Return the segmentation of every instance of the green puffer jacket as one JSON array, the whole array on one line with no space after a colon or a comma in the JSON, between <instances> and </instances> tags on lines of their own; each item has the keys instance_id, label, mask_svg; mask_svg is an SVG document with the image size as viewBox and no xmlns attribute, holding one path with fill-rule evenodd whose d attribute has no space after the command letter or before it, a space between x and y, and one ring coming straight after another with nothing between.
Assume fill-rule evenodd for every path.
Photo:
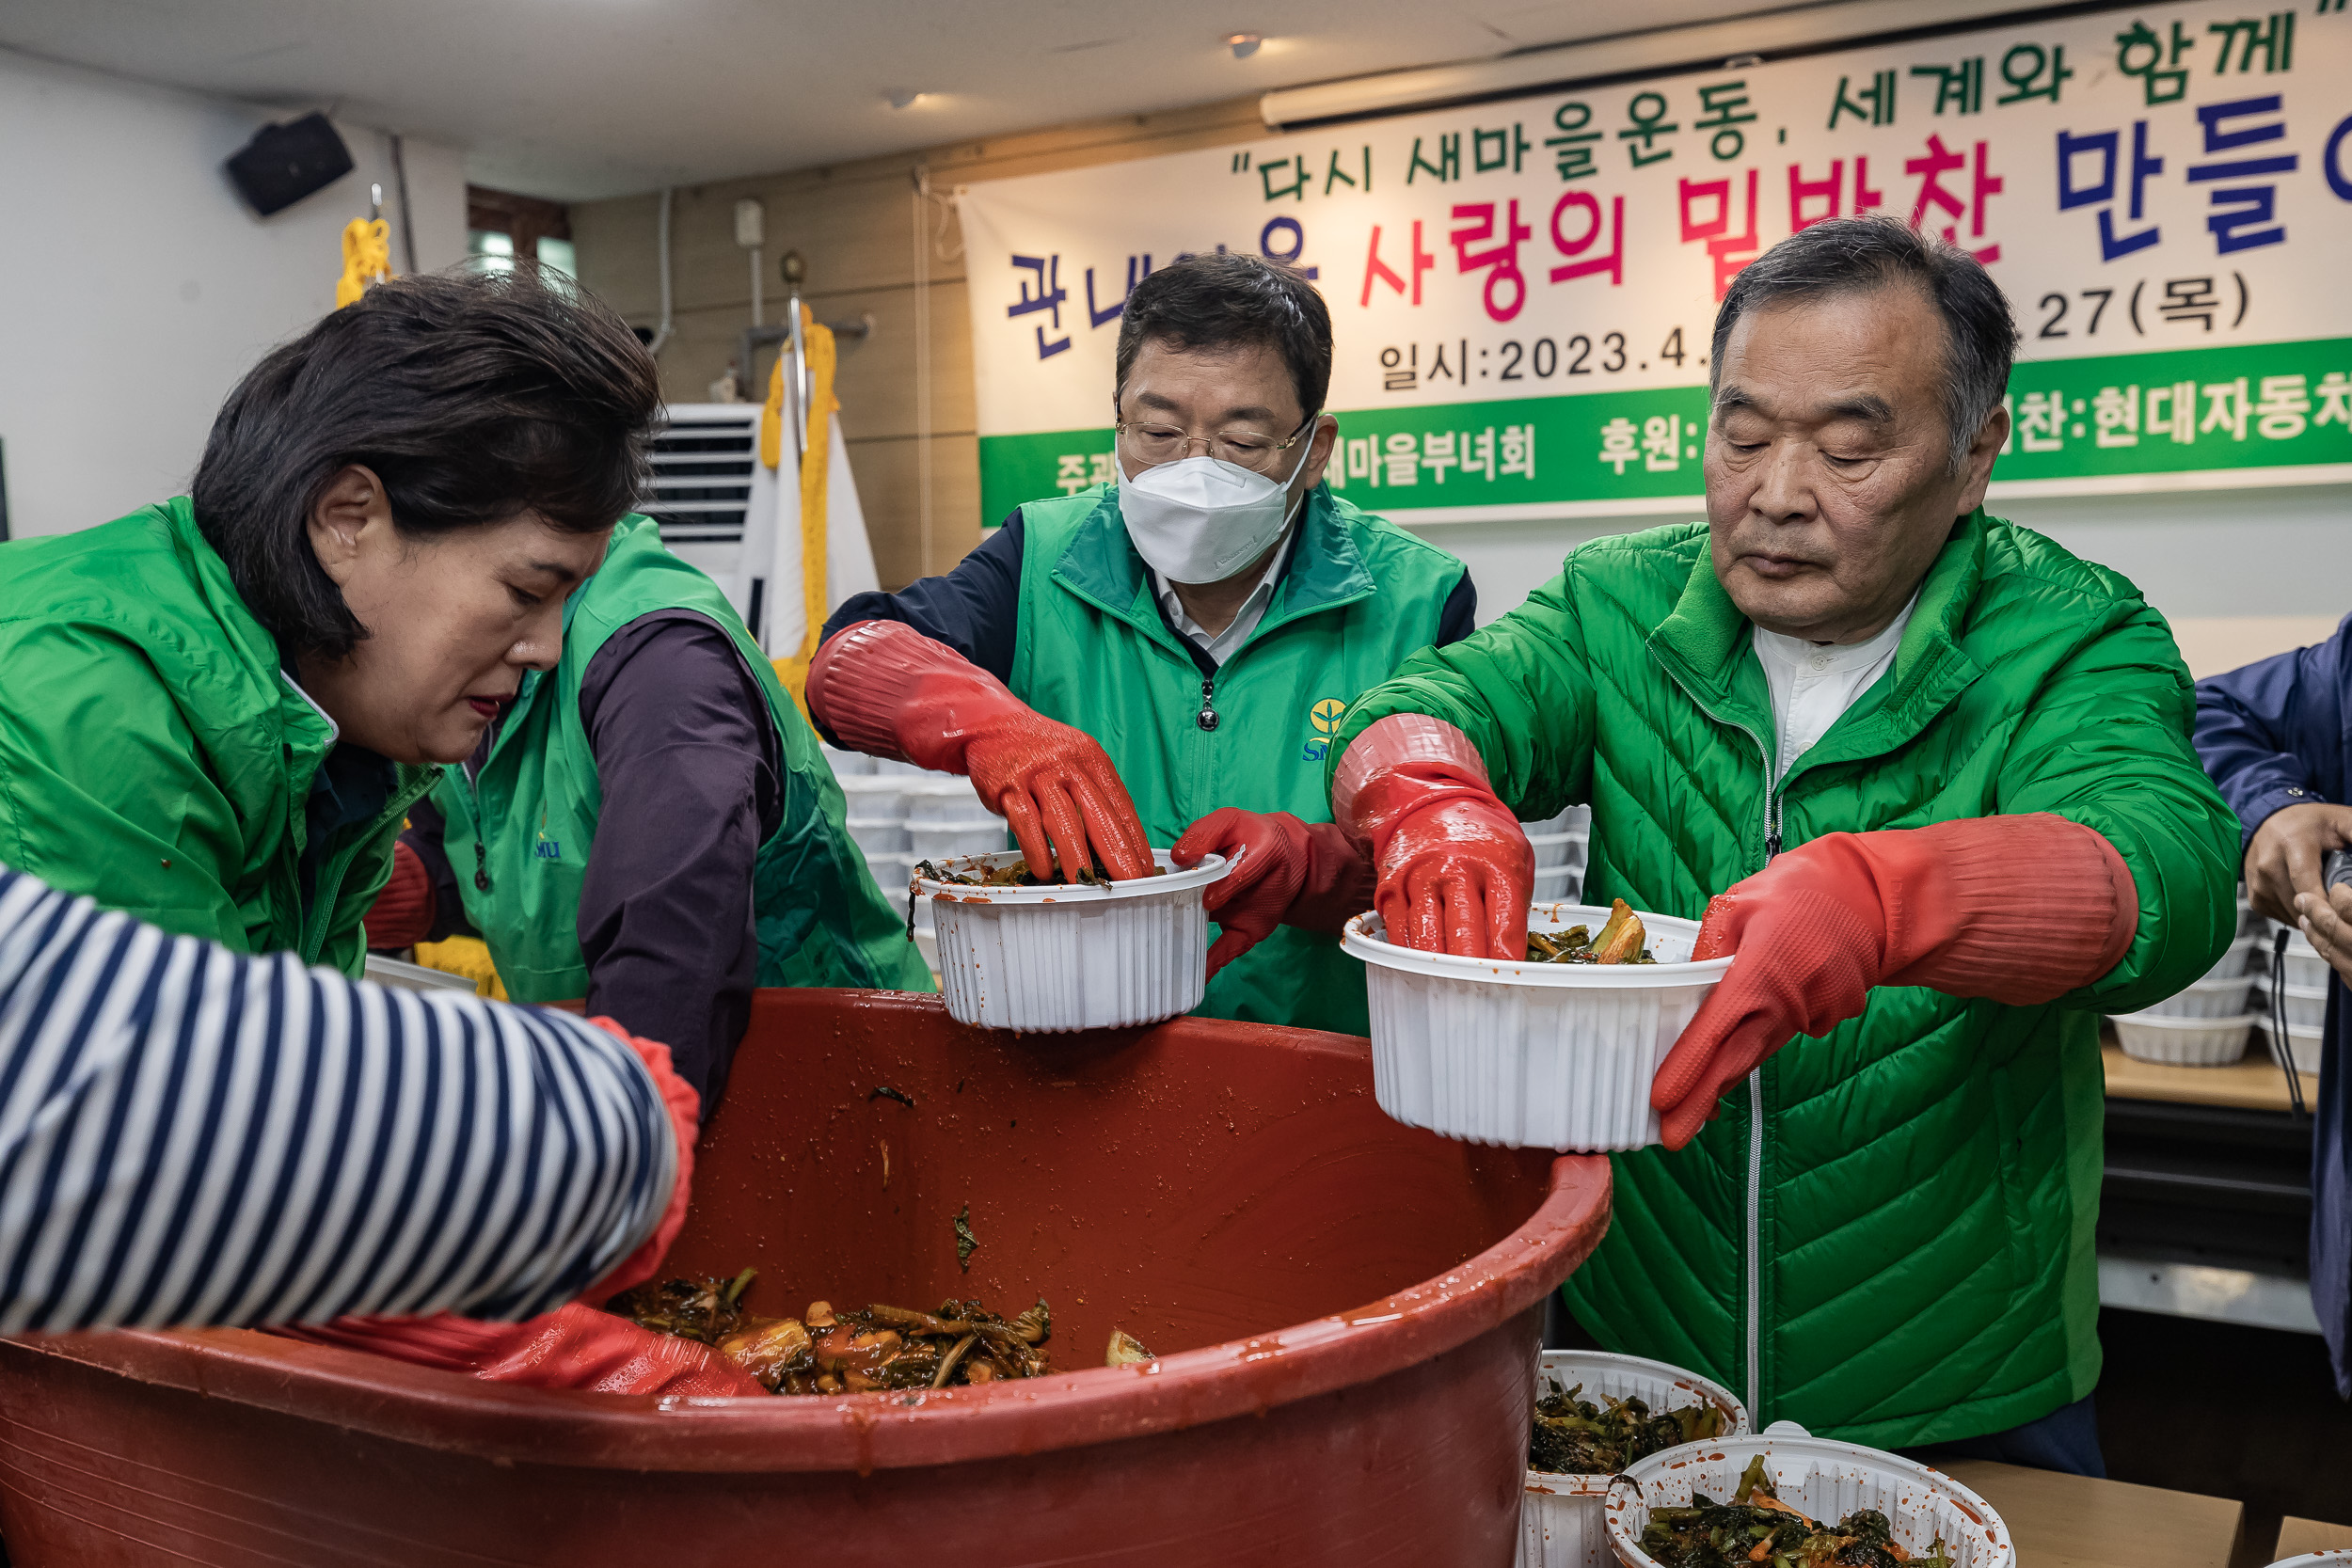
<instances>
[{"instance_id":1,"label":"green puffer jacket","mask_svg":"<svg viewBox=\"0 0 2352 1568\"><path fill-rule=\"evenodd\" d=\"M1482 752L1501 798L1526 820L1589 800L1594 834L1586 898L1695 919L1711 895L1763 866L1773 824L1786 847L1835 832L1897 829L1988 815L2050 812L2105 834L2133 872L2140 906L2137 936L2111 974L2047 1006L2012 1007L1912 988L1878 988L1864 1017L1782 1049L1760 1069L1761 1113L1743 1085L1688 1149L1616 1155L1613 1229L1566 1291L1579 1319L1609 1347L1690 1367L1745 1393L1752 1417L1891 1449L2007 1430L2086 1395L2097 1382L2095 1230L2103 1150L2098 1014L2137 1009L2181 989L2213 965L2233 932L2237 828L2191 751L2192 687L2166 624L2128 581L1980 511L1963 520L1929 573L1891 668L1796 765L1768 801L1764 755L1774 731L1768 685L1743 618L1712 574L1704 523L1587 544L1521 609L1453 648L1422 654L1349 710L1341 741L1390 712L1424 712L1461 727ZM2021 864L2016 895L2044 896Z\"/></svg>"}]
</instances>

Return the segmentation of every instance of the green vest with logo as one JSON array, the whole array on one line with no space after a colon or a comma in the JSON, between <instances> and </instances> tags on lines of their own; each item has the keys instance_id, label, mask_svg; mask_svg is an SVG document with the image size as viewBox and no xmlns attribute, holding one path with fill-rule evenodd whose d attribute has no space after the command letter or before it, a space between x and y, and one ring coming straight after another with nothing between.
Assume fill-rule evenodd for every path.
<instances>
[{"instance_id":1,"label":"green vest with logo","mask_svg":"<svg viewBox=\"0 0 2352 1568\"><path fill-rule=\"evenodd\" d=\"M1330 820L1324 756L1348 704L1435 640L1443 607L1466 569L1458 560L1318 486L1310 496L1290 562L1257 628L1208 678L1155 606L1151 573L1129 543L1112 485L1025 505L1023 567L1010 689L1037 711L1083 730L1102 743L1128 788L1152 846L1169 847L1189 825L1220 806L1293 814L1312 823ZM1341 951L1335 936L1283 927L1216 976L1199 1014L1365 1034L1369 1026L1362 965Z\"/></svg>"},{"instance_id":2,"label":"green vest with logo","mask_svg":"<svg viewBox=\"0 0 2352 1568\"><path fill-rule=\"evenodd\" d=\"M761 987L794 985L931 990L930 974L843 825L844 800L811 730L722 591L703 573L666 550L653 521L631 515L615 528L604 564L567 604L563 656L554 672L527 676L486 758L471 779L451 768L434 797L448 819L444 846L457 875L469 918L483 934L508 991L518 1002L549 1002L585 997L590 976L577 936L580 895L601 805L597 770L579 705L582 680L597 651L616 630L648 613L683 608L705 616L726 632L763 690L782 758L783 819L754 857L754 890Z\"/></svg>"}]
</instances>

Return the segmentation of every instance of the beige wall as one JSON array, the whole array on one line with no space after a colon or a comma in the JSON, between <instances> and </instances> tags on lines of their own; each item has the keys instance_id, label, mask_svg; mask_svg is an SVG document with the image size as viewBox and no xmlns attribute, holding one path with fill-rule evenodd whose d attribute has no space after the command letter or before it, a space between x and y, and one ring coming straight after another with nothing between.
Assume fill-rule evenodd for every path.
<instances>
[{"instance_id":1,"label":"beige wall","mask_svg":"<svg viewBox=\"0 0 2352 1568\"><path fill-rule=\"evenodd\" d=\"M839 382L843 417L882 581L890 588L952 566L980 537L968 304L956 222L948 215L945 258L931 261L933 531L928 553L919 540L916 494L912 170L928 164L933 188L1264 138L1254 100L1238 100L1175 114L1075 125L854 164L678 190L673 215L676 339L661 357L670 396L694 402L723 370L749 315L749 264L733 241L733 201L757 196L767 206L769 319L780 319L782 286L773 268L784 249L799 248L808 263L809 299L824 320L873 312L877 329L867 341L844 345ZM2352 603L2352 485L2009 500L1995 510L2129 576L2173 622L2193 670L2205 674L2322 637ZM1637 518L1415 525L1414 531L1471 566L1484 623L1519 604L1580 540L1661 521ZM575 205L571 210L583 280L640 324L657 320L656 196Z\"/></svg>"},{"instance_id":2,"label":"beige wall","mask_svg":"<svg viewBox=\"0 0 2352 1568\"><path fill-rule=\"evenodd\" d=\"M870 311L875 330L865 341L844 341L837 383L843 423L882 583L890 588L951 566L979 539L977 458L967 297L959 225L950 212L930 264L933 530L928 554L919 536L913 171L926 165L937 193L964 183L1243 141L1265 135L1252 97L1170 114L1081 124L846 165L677 189L673 198L672 243L675 337L660 357L665 388L672 401L700 401L723 371L750 317L750 262L734 240L733 203L748 195L765 205L767 320L781 321L784 288L775 266L785 251L797 248L807 264L806 298L820 320L844 321ZM582 281L636 323L653 325L660 315L657 261L658 196L574 204L570 212Z\"/></svg>"}]
</instances>

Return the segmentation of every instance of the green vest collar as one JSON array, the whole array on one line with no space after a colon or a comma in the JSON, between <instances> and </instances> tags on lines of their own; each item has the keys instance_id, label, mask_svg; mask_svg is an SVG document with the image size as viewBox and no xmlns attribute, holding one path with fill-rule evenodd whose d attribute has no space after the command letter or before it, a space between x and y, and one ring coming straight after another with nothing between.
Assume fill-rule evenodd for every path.
<instances>
[{"instance_id":1,"label":"green vest collar","mask_svg":"<svg viewBox=\"0 0 2352 1568\"><path fill-rule=\"evenodd\" d=\"M1371 596L1376 586L1357 547L1349 523L1354 509L1320 483L1309 494L1291 555L1251 642L1281 624ZM1151 573L1131 543L1119 510L1116 485L1106 485L1052 571L1053 580L1132 626L1184 658L1190 657L1168 628L1153 600Z\"/></svg>"},{"instance_id":2,"label":"green vest collar","mask_svg":"<svg viewBox=\"0 0 2352 1568\"><path fill-rule=\"evenodd\" d=\"M1980 585L1988 521L1981 508L1961 519L1926 576L1889 674L1801 761L1800 768L1880 753L1908 739L1982 673L1958 641ZM1747 620L1719 582L1704 541L1675 610L1647 635L1649 649L1701 697L1724 705L1755 707L1765 682L1741 678L1750 670L1760 678ZM1768 705L1750 716L1771 728Z\"/></svg>"}]
</instances>

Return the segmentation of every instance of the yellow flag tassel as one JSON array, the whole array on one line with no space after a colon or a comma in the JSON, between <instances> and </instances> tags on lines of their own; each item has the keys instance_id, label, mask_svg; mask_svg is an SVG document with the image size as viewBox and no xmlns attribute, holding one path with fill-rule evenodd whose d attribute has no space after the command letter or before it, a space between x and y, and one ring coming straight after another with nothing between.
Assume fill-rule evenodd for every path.
<instances>
[{"instance_id":1,"label":"yellow flag tassel","mask_svg":"<svg viewBox=\"0 0 2352 1568\"><path fill-rule=\"evenodd\" d=\"M494 967L486 943L478 939L459 936L438 942L419 942L412 948L416 962L422 966L473 981L478 995L503 1002L509 997Z\"/></svg>"},{"instance_id":2,"label":"yellow flag tassel","mask_svg":"<svg viewBox=\"0 0 2352 1568\"><path fill-rule=\"evenodd\" d=\"M342 232L343 272L337 284L336 298L338 309L359 301L368 286L393 277L389 269L389 227L384 219L353 219Z\"/></svg>"},{"instance_id":3,"label":"yellow flag tassel","mask_svg":"<svg viewBox=\"0 0 2352 1568\"><path fill-rule=\"evenodd\" d=\"M773 660L778 676L806 717L805 686L828 607L828 486L830 461L830 420L838 407L834 392L837 347L833 332L802 308L804 352L812 386L806 414L806 452L800 465L802 570L804 630L801 647L794 654ZM788 355L780 355L773 372L762 422L761 457L764 464L781 469L785 377Z\"/></svg>"}]
</instances>

